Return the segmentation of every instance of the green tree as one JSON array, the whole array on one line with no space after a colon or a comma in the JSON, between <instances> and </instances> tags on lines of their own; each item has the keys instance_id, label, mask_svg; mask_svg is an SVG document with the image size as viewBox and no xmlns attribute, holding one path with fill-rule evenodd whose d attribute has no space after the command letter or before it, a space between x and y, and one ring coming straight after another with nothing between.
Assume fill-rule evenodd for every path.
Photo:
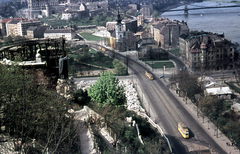
<instances>
[{"instance_id":1,"label":"green tree","mask_svg":"<svg viewBox=\"0 0 240 154\"><path fill-rule=\"evenodd\" d=\"M89 48L84 46L83 47L81 51L82 51L82 56L78 56L78 57L81 62L85 62L89 61L89 60L91 57L91 53L89 53Z\"/></svg>"},{"instance_id":2,"label":"green tree","mask_svg":"<svg viewBox=\"0 0 240 154\"><path fill-rule=\"evenodd\" d=\"M74 101L76 103L80 105L81 106L87 105L90 101L90 97L88 96L87 91L85 91L81 89L77 90L76 90L73 95Z\"/></svg>"},{"instance_id":3,"label":"green tree","mask_svg":"<svg viewBox=\"0 0 240 154\"><path fill-rule=\"evenodd\" d=\"M114 59L112 63L113 63L114 68L114 72L118 75L122 74L122 75L126 73L126 68L124 67L122 63L120 63L120 61L116 59Z\"/></svg>"},{"instance_id":4,"label":"green tree","mask_svg":"<svg viewBox=\"0 0 240 154\"><path fill-rule=\"evenodd\" d=\"M88 94L91 98L91 101L98 103L98 106L105 106L108 104L116 108L123 106L126 102L126 97L124 93L124 86L120 86L119 84L119 80L116 78L115 78L113 74L109 72L102 72L100 76L96 83L90 86L90 88L88 88Z\"/></svg>"},{"instance_id":5,"label":"green tree","mask_svg":"<svg viewBox=\"0 0 240 154\"><path fill-rule=\"evenodd\" d=\"M179 71L178 76L176 79L178 80L179 88L180 92L184 95L191 99L193 101L195 101L195 94L199 94L204 92L202 91L200 85L199 87L198 81L196 76L190 75L186 69L182 69L184 70Z\"/></svg>"},{"instance_id":6,"label":"green tree","mask_svg":"<svg viewBox=\"0 0 240 154\"><path fill-rule=\"evenodd\" d=\"M134 16L136 17L141 14L137 11L136 11Z\"/></svg>"},{"instance_id":7,"label":"green tree","mask_svg":"<svg viewBox=\"0 0 240 154\"><path fill-rule=\"evenodd\" d=\"M146 31L149 31L150 29L150 24L147 24L146 27Z\"/></svg>"},{"instance_id":8,"label":"green tree","mask_svg":"<svg viewBox=\"0 0 240 154\"><path fill-rule=\"evenodd\" d=\"M93 20L93 24L95 25L99 25L100 21L101 21L101 19L100 15L96 15Z\"/></svg>"},{"instance_id":9,"label":"green tree","mask_svg":"<svg viewBox=\"0 0 240 154\"><path fill-rule=\"evenodd\" d=\"M4 42L7 43L12 43L13 42L13 38L10 36L6 36L8 37L4 37Z\"/></svg>"},{"instance_id":10,"label":"green tree","mask_svg":"<svg viewBox=\"0 0 240 154\"><path fill-rule=\"evenodd\" d=\"M156 10L154 10L152 14L152 17L157 18L155 17L159 17L159 12Z\"/></svg>"},{"instance_id":11,"label":"green tree","mask_svg":"<svg viewBox=\"0 0 240 154\"><path fill-rule=\"evenodd\" d=\"M1 126L5 126L7 132L14 136L17 140L22 141L18 148L22 149L24 147L23 144L28 143L30 138L34 138L38 142L39 140L44 147L35 147L39 150L43 150L45 151L47 147L52 153L62 151L60 147L65 147L65 149L71 149L70 145L62 143L72 141L73 135L74 137L73 121L71 117L66 117L67 113L67 107L66 109L67 102L65 99L57 95L55 91L52 91L42 86L37 84L33 79L37 77L30 70L26 70L21 67L16 65L8 66L4 65L0 65L0 72L1 70L0 79L0 98ZM28 145L24 151L29 151L32 147ZM66 153L71 152L69 151L65 151Z\"/></svg>"},{"instance_id":12,"label":"green tree","mask_svg":"<svg viewBox=\"0 0 240 154\"><path fill-rule=\"evenodd\" d=\"M14 41L22 41L26 40L26 38L22 36L18 35L14 37Z\"/></svg>"}]
</instances>

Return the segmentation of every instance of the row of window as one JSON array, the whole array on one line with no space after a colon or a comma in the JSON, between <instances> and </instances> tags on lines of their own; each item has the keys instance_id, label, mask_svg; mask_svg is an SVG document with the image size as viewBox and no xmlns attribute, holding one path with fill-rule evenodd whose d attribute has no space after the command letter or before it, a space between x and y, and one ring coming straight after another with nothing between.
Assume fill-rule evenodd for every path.
<instances>
[{"instance_id":1,"label":"row of window","mask_svg":"<svg viewBox=\"0 0 240 154\"><path fill-rule=\"evenodd\" d=\"M210 61L212 62L208 62L204 64L211 65L213 67L218 66L216 65L221 66L222 64L222 62L220 61ZM202 64L200 63L194 62L193 65L194 67L199 66ZM230 58L229 63L233 62L232 58L231 60Z\"/></svg>"}]
</instances>

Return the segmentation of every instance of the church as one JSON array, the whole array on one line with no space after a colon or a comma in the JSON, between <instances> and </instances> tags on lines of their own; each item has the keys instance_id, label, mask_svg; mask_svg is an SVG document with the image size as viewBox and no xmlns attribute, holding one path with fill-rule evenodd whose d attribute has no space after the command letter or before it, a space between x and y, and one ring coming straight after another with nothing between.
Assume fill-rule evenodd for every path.
<instances>
[{"instance_id":1,"label":"church","mask_svg":"<svg viewBox=\"0 0 240 154\"><path fill-rule=\"evenodd\" d=\"M119 13L119 10L118 13L116 22L114 30L110 30L111 36L107 45L111 46L114 49L120 52L123 52L132 50L136 50L136 37L134 36L134 32L133 32L129 30L124 30L127 28L125 28Z\"/></svg>"}]
</instances>

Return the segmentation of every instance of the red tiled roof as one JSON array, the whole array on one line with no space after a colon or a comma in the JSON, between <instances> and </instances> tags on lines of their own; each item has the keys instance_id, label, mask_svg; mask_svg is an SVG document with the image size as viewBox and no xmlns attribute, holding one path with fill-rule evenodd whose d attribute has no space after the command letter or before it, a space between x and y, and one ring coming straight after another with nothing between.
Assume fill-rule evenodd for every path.
<instances>
[{"instance_id":1,"label":"red tiled roof","mask_svg":"<svg viewBox=\"0 0 240 154\"><path fill-rule=\"evenodd\" d=\"M13 20L21 20L23 18L6 18L8 19L2 18L0 21L0 23L7 23Z\"/></svg>"}]
</instances>

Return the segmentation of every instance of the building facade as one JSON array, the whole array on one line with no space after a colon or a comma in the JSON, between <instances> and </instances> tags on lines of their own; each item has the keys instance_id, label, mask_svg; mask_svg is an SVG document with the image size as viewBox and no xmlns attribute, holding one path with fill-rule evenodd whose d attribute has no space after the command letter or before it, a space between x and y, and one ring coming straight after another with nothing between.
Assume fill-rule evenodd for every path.
<instances>
[{"instance_id":1,"label":"building facade","mask_svg":"<svg viewBox=\"0 0 240 154\"><path fill-rule=\"evenodd\" d=\"M47 29L48 28L50 27L44 26L32 26L28 28L27 31L27 38L44 38L44 33Z\"/></svg>"},{"instance_id":2,"label":"building facade","mask_svg":"<svg viewBox=\"0 0 240 154\"><path fill-rule=\"evenodd\" d=\"M0 37L8 36L7 35L7 23L8 23L13 20L19 20L22 18L7 18L9 19L2 18L0 21Z\"/></svg>"},{"instance_id":3,"label":"building facade","mask_svg":"<svg viewBox=\"0 0 240 154\"><path fill-rule=\"evenodd\" d=\"M231 44L231 40L225 39L223 34L214 34L209 32L205 32L201 31L203 32L192 32L186 35L186 34L180 36L179 38L180 46L179 51L180 55L182 58L192 71L218 70L232 69L233 68L234 56L234 52L236 47L232 42Z\"/></svg>"},{"instance_id":4,"label":"building facade","mask_svg":"<svg viewBox=\"0 0 240 154\"><path fill-rule=\"evenodd\" d=\"M26 36L27 34L27 29L32 26L40 26L41 24L41 22L37 20L21 20L17 23L17 27L18 35L22 36Z\"/></svg>"},{"instance_id":5,"label":"building facade","mask_svg":"<svg viewBox=\"0 0 240 154\"><path fill-rule=\"evenodd\" d=\"M18 31L17 24L20 20L12 20L6 23L6 32L7 36L17 36L18 35Z\"/></svg>"},{"instance_id":6,"label":"building facade","mask_svg":"<svg viewBox=\"0 0 240 154\"><path fill-rule=\"evenodd\" d=\"M70 40L74 38L75 38L76 34L72 29L47 29L44 33L44 38L56 39L57 38L62 38L62 37L66 39L66 40Z\"/></svg>"},{"instance_id":7,"label":"building facade","mask_svg":"<svg viewBox=\"0 0 240 154\"><path fill-rule=\"evenodd\" d=\"M121 23L123 26L123 31L132 31L130 32L136 33L137 31L138 26L137 24L137 20L122 20ZM108 22L106 23L106 27L108 31L114 31L116 27L117 21L111 21L113 22Z\"/></svg>"},{"instance_id":8,"label":"building facade","mask_svg":"<svg viewBox=\"0 0 240 154\"><path fill-rule=\"evenodd\" d=\"M89 15L89 11L84 3L81 3L80 7L79 5L77 5L78 7L79 8L74 10L73 8L72 10L67 8L66 10L62 12L62 18L60 19L64 20L68 20L72 18L80 18L84 16L84 17L88 17Z\"/></svg>"},{"instance_id":9,"label":"building facade","mask_svg":"<svg viewBox=\"0 0 240 154\"><path fill-rule=\"evenodd\" d=\"M172 21L166 18L165 19L161 18L154 21L152 21L150 29L154 39L158 44L161 48L165 49L178 48L179 44L179 36L182 34L190 32L186 22L182 21L183 22L176 21Z\"/></svg>"}]
</instances>

